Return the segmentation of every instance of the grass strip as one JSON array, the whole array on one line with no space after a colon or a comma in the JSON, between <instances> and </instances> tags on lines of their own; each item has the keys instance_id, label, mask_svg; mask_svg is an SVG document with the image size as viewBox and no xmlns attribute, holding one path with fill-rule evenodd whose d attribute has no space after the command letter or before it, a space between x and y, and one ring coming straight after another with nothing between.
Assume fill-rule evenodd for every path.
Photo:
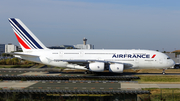
<instances>
[{"instance_id":1,"label":"grass strip","mask_svg":"<svg viewBox=\"0 0 180 101\"><path fill-rule=\"evenodd\" d=\"M147 75L136 75L141 78L139 79L134 81L138 81L139 83L143 83L150 82L148 83L159 82L166 82L164 83L173 82L180 82L180 76L178 75L161 75L163 76L159 75L161 76L153 75L155 76Z\"/></svg>"},{"instance_id":2,"label":"grass strip","mask_svg":"<svg viewBox=\"0 0 180 101\"><path fill-rule=\"evenodd\" d=\"M174 88L165 88L161 89L153 88L145 88L142 90L148 90L152 93L150 95L146 94L138 95L141 99L145 100L149 100L150 98L150 101L162 101L160 100L165 101L179 101L180 97L180 89Z\"/></svg>"},{"instance_id":3,"label":"grass strip","mask_svg":"<svg viewBox=\"0 0 180 101\"><path fill-rule=\"evenodd\" d=\"M0 65L0 68L28 68L32 66L33 66L33 64L29 64L27 65Z\"/></svg>"}]
</instances>

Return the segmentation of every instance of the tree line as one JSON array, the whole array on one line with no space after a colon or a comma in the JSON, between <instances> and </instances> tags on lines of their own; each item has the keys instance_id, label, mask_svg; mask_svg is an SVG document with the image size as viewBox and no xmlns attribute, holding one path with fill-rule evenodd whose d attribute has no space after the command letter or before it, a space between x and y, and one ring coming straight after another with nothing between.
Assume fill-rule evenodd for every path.
<instances>
[{"instance_id":1,"label":"tree line","mask_svg":"<svg viewBox=\"0 0 180 101\"><path fill-rule=\"evenodd\" d=\"M39 64L37 63L31 62L26 60L22 60L17 58L9 58L5 59L1 59L0 61L0 65L21 65L34 64Z\"/></svg>"}]
</instances>

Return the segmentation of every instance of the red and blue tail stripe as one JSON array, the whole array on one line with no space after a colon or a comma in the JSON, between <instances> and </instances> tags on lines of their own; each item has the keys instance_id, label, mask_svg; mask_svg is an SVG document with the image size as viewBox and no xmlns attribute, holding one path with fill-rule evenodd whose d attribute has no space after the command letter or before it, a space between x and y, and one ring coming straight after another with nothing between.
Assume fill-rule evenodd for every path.
<instances>
[{"instance_id":1,"label":"red and blue tail stripe","mask_svg":"<svg viewBox=\"0 0 180 101\"><path fill-rule=\"evenodd\" d=\"M14 32L19 42L22 46L26 49L37 49L33 47L36 47L28 40L16 26L9 20L11 24L13 27ZM30 48L25 47L27 46ZM25 43L23 44L20 43ZM22 41L19 41L20 40ZM30 46L30 44L31 44L31 45ZM32 45L34 46L31 46Z\"/></svg>"},{"instance_id":2,"label":"red and blue tail stripe","mask_svg":"<svg viewBox=\"0 0 180 101\"><path fill-rule=\"evenodd\" d=\"M31 49L26 43L25 44L23 40L21 40L21 38L15 33L16 36L20 44L26 49Z\"/></svg>"},{"instance_id":3,"label":"red and blue tail stripe","mask_svg":"<svg viewBox=\"0 0 180 101\"><path fill-rule=\"evenodd\" d=\"M23 47L23 48L28 49L44 49L45 47L34 35L19 19L11 18L10 17L9 21L12 27L17 38L19 42Z\"/></svg>"}]
</instances>

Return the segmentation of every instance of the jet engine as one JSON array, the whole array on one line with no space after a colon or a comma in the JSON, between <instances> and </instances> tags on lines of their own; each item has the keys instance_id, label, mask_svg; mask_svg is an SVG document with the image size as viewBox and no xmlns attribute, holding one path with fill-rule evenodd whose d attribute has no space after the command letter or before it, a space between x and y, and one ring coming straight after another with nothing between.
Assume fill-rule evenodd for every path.
<instances>
[{"instance_id":1,"label":"jet engine","mask_svg":"<svg viewBox=\"0 0 180 101\"><path fill-rule=\"evenodd\" d=\"M109 66L109 70L110 72L123 73L124 65L122 64L112 63L114 64L110 64Z\"/></svg>"},{"instance_id":2,"label":"jet engine","mask_svg":"<svg viewBox=\"0 0 180 101\"><path fill-rule=\"evenodd\" d=\"M105 64L102 62L91 62L93 63L89 63L89 71L98 72L103 72L104 70Z\"/></svg>"}]
</instances>

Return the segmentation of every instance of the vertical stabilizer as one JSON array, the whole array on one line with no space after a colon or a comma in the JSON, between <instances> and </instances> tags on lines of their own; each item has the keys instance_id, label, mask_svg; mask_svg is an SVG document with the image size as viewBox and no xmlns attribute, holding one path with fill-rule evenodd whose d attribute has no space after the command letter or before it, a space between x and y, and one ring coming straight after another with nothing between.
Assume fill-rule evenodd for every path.
<instances>
[{"instance_id":1,"label":"vertical stabilizer","mask_svg":"<svg viewBox=\"0 0 180 101\"><path fill-rule=\"evenodd\" d=\"M27 51L40 49L47 49L43 43L30 31L20 19L14 18L9 18L10 25L11 25L14 32L17 38L17 39L23 50L23 51Z\"/></svg>"}]
</instances>

